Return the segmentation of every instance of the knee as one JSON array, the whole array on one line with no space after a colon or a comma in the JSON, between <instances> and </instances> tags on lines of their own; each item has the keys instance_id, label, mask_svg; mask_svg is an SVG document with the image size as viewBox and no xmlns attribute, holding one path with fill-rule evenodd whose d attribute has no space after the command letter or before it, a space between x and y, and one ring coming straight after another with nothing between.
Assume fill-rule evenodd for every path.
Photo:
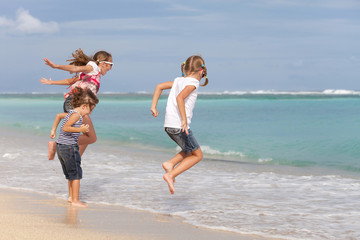
<instances>
[{"instance_id":1,"label":"knee","mask_svg":"<svg viewBox=\"0 0 360 240\"><path fill-rule=\"evenodd\" d=\"M92 144L96 142L97 141L97 137L95 133L94 135L87 135L86 142L86 144Z\"/></svg>"},{"instance_id":2,"label":"knee","mask_svg":"<svg viewBox=\"0 0 360 240\"><path fill-rule=\"evenodd\" d=\"M203 159L203 154L200 148L198 149L193 152L193 157L194 155L197 159L197 161L199 161Z\"/></svg>"},{"instance_id":3,"label":"knee","mask_svg":"<svg viewBox=\"0 0 360 240\"><path fill-rule=\"evenodd\" d=\"M92 144L96 142L97 140L97 136L96 135L92 137L91 136L90 143L88 144Z\"/></svg>"}]
</instances>

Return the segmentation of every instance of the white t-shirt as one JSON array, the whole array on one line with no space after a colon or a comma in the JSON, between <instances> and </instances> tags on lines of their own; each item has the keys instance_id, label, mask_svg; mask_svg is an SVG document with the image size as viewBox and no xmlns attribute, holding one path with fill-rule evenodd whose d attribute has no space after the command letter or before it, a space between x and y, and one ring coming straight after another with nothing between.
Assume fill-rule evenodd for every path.
<instances>
[{"instance_id":1,"label":"white t-shirt","mask_svg":"<svg viewBox=\"0 0 360 240\"><path fill-rule=\"evenodd\" d=\"M196 89L190 93L190 94L185 100L185 108L187 120L188 128L190 128L191 119L193 115L193 111L197 97L198 93L199 82L197 79L190 77L179 77L174 80L173 85L170 91L168 98L166 110L164 127L177 128L181 128L181 116L178 107L176 99L177 95L187 86L195 86Z\"/></svg>"},{"instance_id":2,"label":"white t-shirt","mask_svg":"<svg viewBox=\"0 0 360 240\"><path fill-rule=\"evenodd\" d=\"M86 64L93 67L93 70L89 73L85 73L81 72L79 76L79 81L78 81L71 85L71 91L67 93L64 95L65 99L68 98L72 91L77 87L84 89L88 88L89 89L96 95L99 90L100 86L101 75L101 71L99 67L95 62L91 61L90 61Z\"/></svg>"},{"instance_id":3,"label":"white t-shirt","mask_svg":"<svg viewBox=\"0 0 360 240\"><path fill-rule=\"evenodd\" d=\"M86 64L91 66L93 67L93 71L89 73L86 73L86 75L98 75L100 71L101 71L99 67L95 62L91 61L90 61Z\"/></svg>"}]
</instances>

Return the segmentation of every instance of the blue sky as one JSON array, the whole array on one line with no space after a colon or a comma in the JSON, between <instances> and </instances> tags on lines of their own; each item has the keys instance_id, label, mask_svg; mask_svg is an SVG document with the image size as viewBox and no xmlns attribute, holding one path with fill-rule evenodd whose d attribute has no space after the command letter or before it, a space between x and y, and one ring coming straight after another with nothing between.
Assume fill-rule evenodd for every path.
<instances>
[{"instance_id":1,"label":"blue sky","mask_svg":"<svg viewBox=\"0 0 360 240\"><path fill-rule=\"evenodd\" d=\"M100 50L107 50L113 54L115 66L103 79L100 92L134 92L143 91L152 92L158 82L171 81L180 74L180 64L190 55L201 54L206 62L210 84L200 91L214 91L287 90L304 91L334 89L346 89L359 90L360 66L360 0L199 0L195 1L181 0L123 0L85 1L65 0L59 1L37 0L1 0L0 16L1 74L0 80L1 88L0 92L66 92L65 86L45 86L38 83L41 77L51 77L55 80L71 77L70 73L51 69L43 64L42 58L46 57L58 64L64 64L74 50L81 48L90 55Z\"/></svg>"}]
</instances>

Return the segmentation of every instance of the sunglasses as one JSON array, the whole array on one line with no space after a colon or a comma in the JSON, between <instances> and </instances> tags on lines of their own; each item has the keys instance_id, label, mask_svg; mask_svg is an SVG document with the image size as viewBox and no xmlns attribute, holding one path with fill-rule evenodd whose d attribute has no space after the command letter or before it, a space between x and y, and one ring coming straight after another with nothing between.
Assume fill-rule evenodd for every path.
<instances>
[{"instance_id":1,"label":"sunglasses","mask_svg":"<svg viewBox=\"0 0 360 240\"><path fill-rule=\"evenodd\" d=\"M114 63L113 62L103 61L98 62L101 63L103 62L107 64L111 65L111 67L112 67Z\"/></svg>"}]
</instances>

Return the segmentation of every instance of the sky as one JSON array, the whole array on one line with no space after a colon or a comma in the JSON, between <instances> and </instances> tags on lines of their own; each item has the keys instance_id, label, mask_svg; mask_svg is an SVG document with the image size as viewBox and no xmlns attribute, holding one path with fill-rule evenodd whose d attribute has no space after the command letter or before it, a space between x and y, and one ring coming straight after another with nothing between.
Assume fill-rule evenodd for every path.
<instances>
[{"instance_id":1,"label":"sky","mask_svg":"<svg viewBox=\"0 0 360 240\"><path fill-rule=\"evenodd\" d=\"M72 77L69 73L46 66L42 59L45 57L58 64L67 64L67 60L76 49L81 48L86 54L91 55L100 50L106 50L113 55L114 66L102 79L100 93L113 92L152 92L158 83L172 80L181 75L180 64L192 55L200 55L204 58L208 71L209 84L199 91L208 92L271 90L276 91L320 91L328 89L360 90L360 0L354 0L167 0L89 0L85 1L67 0L0 0L0 40L1 58L0 92L30 93L35 92L63 93L67 91L65 86L55 86L43 85L38 81L43 77L58 80Z\"/></svg>"}]
</instances>

